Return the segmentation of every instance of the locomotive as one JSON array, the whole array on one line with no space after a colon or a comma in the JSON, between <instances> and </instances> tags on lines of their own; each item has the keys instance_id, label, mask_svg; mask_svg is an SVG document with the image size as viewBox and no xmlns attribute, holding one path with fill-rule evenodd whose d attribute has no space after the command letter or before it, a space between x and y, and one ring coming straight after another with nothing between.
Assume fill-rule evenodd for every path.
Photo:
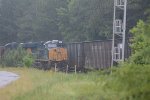
<instances>
[{"instance_id":1,"label":"locomotive","mask_svg":"<svg viewBox=\"0 0 150 100\"><path fill-rule=\"evenodd\" d=\"M65 67L67 66L68 57L67 53L67 49L65 48L65 44L61 41L55 40L51 40L53 41L41 42L33 42L23 43L19 43L19 44L15 42L6 44L4 47L6 48L4 49L14 49L20 46L20 47L24 49L29 53L31 54L36 58L34 63L33 66L34 67L46 70L49 69L51 69L57 66L57 68L61 70ZM2 52L3 48L2 50L1 48L1 54Z\"/></svg>"},{"instance_id":2,"label":"locomotive","mask_svg":"<svg viewBox=\"0 0 150 100\"><path fill-rule=\"evenodd\" d=\"M44 44L46 46L44 47L48 49L48 59L51 61L57 62L66 61L68 57L67 56L67 50L68 49L64 48L64 43L63 45L62 41L54 40L53 41L49 41Z\"/></svg>"},{"instance_id":3,"label":"locomotive","mask_svg":"<svg viewBox=\"0 0 150 100\"><path fill-rule=\"evenodd\" d=\"M65 67L67 66L68 55L67 54L67 49L65 47L64 43L62 41L54 40L52 41L48 41L44 43L45 42L35 43L29 43L23 44L23 49L24 47L27 51L28 52L36 56L36 61L35 59L34 67L46 70L49 69L51 69L57 66L58 69L61 70Z\"/></svg>"}]
</instances>

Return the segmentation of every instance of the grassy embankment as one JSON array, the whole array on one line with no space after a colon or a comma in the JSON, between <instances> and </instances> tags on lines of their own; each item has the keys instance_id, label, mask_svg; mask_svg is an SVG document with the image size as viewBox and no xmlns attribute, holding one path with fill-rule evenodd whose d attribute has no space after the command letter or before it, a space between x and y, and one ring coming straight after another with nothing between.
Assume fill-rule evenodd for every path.
<instances>
[{"instance_id":1,"label":"grassy embankment","mask_svg":"<svg viewBox=\"0 0 150 100\"><path fill-rule=\"evenodd\" d=\"M4 70L14 72L19 74L20 75L20 79L7 86L4 88L0 89L0 100L127 100L125 99L132 100L149 100L150 96L148 95L150 92L150 85L148 80L150 77L150 66L141 66L143 67L137 66L131 66L127 67L117 68L117 70L113 70L113 72L111 75L103 74L103 72L91 72L87 74L76 74L78 75L72 74L56 73L48 71L47 72L39 70L34 69L20 68L0 68L0 70ZM136 68L139 67L138 69ZM143 70L146 69L148 70Z\"/></svg>"}]
</instances>

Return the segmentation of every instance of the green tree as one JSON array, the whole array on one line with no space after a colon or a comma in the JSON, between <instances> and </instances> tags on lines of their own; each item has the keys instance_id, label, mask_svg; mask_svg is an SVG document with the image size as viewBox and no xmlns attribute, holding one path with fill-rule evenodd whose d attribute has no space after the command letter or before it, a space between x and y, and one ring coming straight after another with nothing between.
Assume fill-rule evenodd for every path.
<instances>
[{"instance_id":1,"label":"green tree","mask_svg":"<svg viewBox=\"0 0 150 100\"><path fill-rule=\"evenodd\" d=\"M68 3L68 4L67 8L62 8L58 9L58 13L60 21L59 22L59 27L65 39L69 41L81 41L88 40L105 39L110 38L112 29L112 25L113 7L113 1L105 0L81 0L70 0Z\"/></svg>"},{"instance_id":2,"label":"green tree","mask_svg":"<svg viewBox=\"0 0 150 100\"><path fill-rule=\"evenodd\" d=\"M113 8L113 0L0 0L0 44L5 44L9 42L13 42L17 41L21 42L28 41L45 41L55 39L59 39L69 41L79 41L103 39L107 39L111 38L112 30ZM136 25L136 22L140 19L145 20L143 21L147 20L149 15L150 15L150 0L128 0L127 21L127 30L131 29L132 27Z\"/></svg>"},{"instance_id":3,"label":"green tree","mask_svg":"<svg viewBox=\"0 0 150 100\"><path fill-rule=\"evenodd\" d=\"M131 30L132 35L133 33L132 45L131 45L133 52L133 54L131 58L132 62L138 64L150 64L150 42L149 38L150 34L150 24L149 22L147 23L140 20L137 24L137 26L136 26L132 29Z\"/></svg>"}]
</instances>

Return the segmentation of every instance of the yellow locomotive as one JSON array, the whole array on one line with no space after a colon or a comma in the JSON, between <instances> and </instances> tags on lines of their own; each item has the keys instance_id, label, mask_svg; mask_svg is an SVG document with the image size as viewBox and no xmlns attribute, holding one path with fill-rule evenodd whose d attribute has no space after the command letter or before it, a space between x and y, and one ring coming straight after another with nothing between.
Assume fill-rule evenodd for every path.
<instances>
[{"instance_id":1,"label":"yellow locomotive","mask_svg":"<svg viewBox=\"0 0 150 100\"><path fill-rule=\"evenodd\" d=\"M49 41L45 43L44 42L45 47L48 51L48 59L51 61L57 62L66 61L68 59L67 50L68 49L64 48L64 43L63 45L62 41L54 40L53 41Z\"/></svg>"}]
</instances>

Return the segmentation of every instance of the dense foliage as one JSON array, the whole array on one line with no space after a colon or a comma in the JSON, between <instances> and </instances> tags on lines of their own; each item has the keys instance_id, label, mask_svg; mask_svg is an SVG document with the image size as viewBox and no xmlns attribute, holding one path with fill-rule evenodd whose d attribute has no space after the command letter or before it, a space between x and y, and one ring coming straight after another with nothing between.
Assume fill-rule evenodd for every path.
<instances>
[{"instance_id":1,"label":"dense foliage","mask_svg":"<svg viewBox=\"0 0 150 100\"><path fill-rule=\"evenodd\" d=\"M48 40L57 39L69 41L78 41L107 39L111 38L112 30L113 8L113 0L0 0L0 45L5 44L9 42L13 42L17 41L21 42L28 41L46 41ZM149 8L150 4L149 0L136 0L128 0L127 21L127 28L128 30L135 25L138 20L141 19L146 20L149 15L150 10Z\"/></svg>"},{"instance_id":2,"label":"dense foliage","mask_svg":"<svg viewBox=\"0 0 150 100\"><path fill-rule=\"evenodd\" d=\"M23 59L23 62L24 66L28 67L32 67L34 63L35 59L34 58L36 57L32 56L34 55L29 54L25 55L22 59Z\"/></svg>"},{"instance_id":3,"label":"dense foliage","mask_svg":"<svg viewBox=\"0 0 150 100\"><path fill-rule=\"evenodd\" d=\"M150 76L150 65L143 65L129 64L125 64L121 66L119 67L121 68L115 68L112 73L112 74L105 77L106 81L104 85L104 89L106 90L106 93L111 95L112 97L105 99L108 100L115 100L115 99L122 100L149 100L150 98L150 89L149 91L150 85L150 80L149 82ZM114 99L112 99L113 97Z\"/></svg>"},{"instance_id":4,"label":"dense foliage","mask_svg":"<svg viewBox=\"0 0 150 100\"><path fill-rule=\"evenodd\" d=\"M20 76L19 80L16 81L11 84L7 87L3 89L1 89L0 94L0 98L3 100L63 100L76 100L150 100L150 66L148 65L132 65L126 64L121 67L113 69L112 74L107 75L102 72L96 71L98 72L92 72L84 74L73 74L57 73L49 71L45 71L33 69L23 68L6 68L4 69L0 68L0 70L5 70L15 72L19 74Z\"/></svg>"},{"instance_id":5,"label":"dense foliage","mask_svg":"<svg viewBox=\"0 0 150 100\"><path fill-rule=\"evenodd\" d=\"M58 14L60 18L59 27L61 31L63 36L66 40L75 41L89 40L100 39L105 39L110 38L112 30L113 8L113 0L109 1L111 0L70 0L67 7L58 9Z\"/></svg>"},{"instance_id":6,"label":"dense foliage","mask_svg":"<svg viewBox=\"0 0 150 100\"><path fill-rule=\"evenodd\" d=\"M133 63L140 64L150 64L150 39L149 41L150 33L150 24L149 22L145 22L144 24L144 22L140 20L137 25L137 26L132 29L131 32L133 35L132 43L131 47L133 52L133 54L131 58L131 62Z\"/></svg>"},{"instance_id":7,"label":"dense foliage","mask_svg":"<svg viewBox=\"0 0 150 100\"><path fill-rule=\"evenodd\" d=\"M31 67L32 63L33 65L34 57L30 54L26 52L28 51L26 51L20 47L19 47L16 49L9 50L9 49L5 51L4 55L5 55L0 61L0 65L4 66L13 67L22 67L26 66L27 67Z\"/></svg>"}]
</instances>

